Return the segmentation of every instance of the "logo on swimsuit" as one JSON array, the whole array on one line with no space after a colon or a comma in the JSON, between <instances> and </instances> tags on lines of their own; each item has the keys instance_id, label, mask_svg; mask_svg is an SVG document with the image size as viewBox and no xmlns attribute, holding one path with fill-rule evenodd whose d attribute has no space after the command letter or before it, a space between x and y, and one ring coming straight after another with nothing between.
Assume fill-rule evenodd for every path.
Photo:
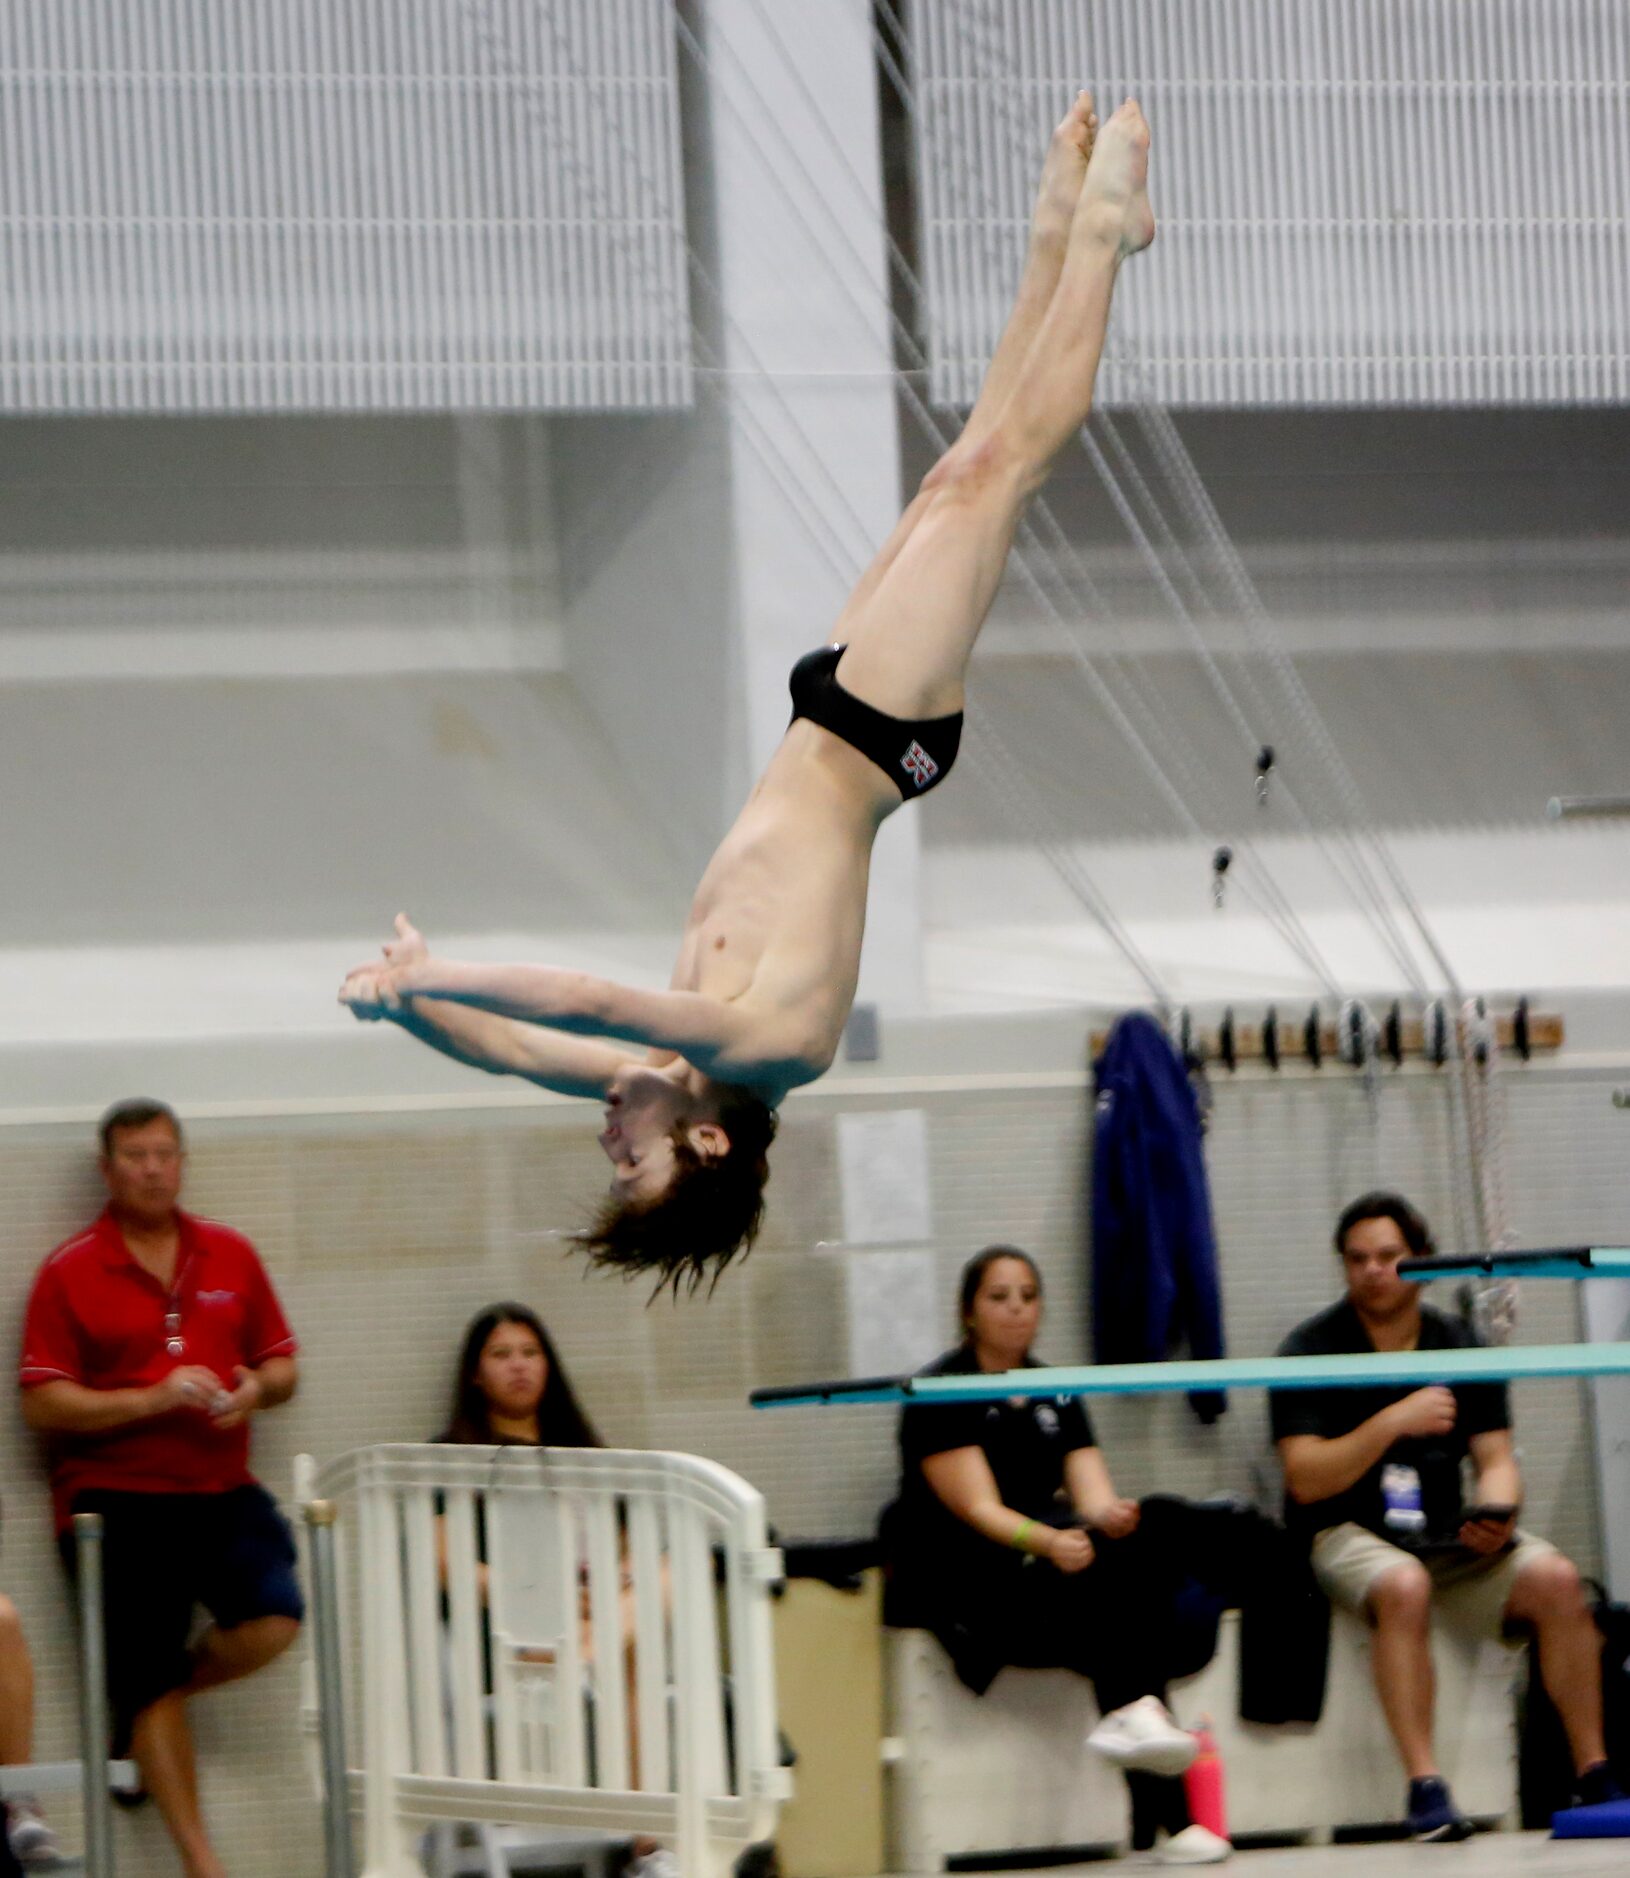
<instances>
[{"instance_id":1,"label":"logo on swimsuit","mask_svg":"<svg viewBox=\"0 0 1630 1878\"><path fill-rule=\"evenodd\" d=\"M1037 1404L1034 1411L1034 1419L1039 1429L1045 1436L1052 1437L1059 1433L1060 1423L1057 1411L1049 1404L1043 1402Z\"/></svg>"},{"instance_id":2,"label":"logo on swimsuit","mask_svg":"<svg viewBox=\"0 0 1630 1878\"><path fill-rule=\"evenodd\" d=\"M925 749L914 738L901 759L901 765L909 774L919 789L926 788L939 772L939 766Z\"/></svg>"}]
</instances>

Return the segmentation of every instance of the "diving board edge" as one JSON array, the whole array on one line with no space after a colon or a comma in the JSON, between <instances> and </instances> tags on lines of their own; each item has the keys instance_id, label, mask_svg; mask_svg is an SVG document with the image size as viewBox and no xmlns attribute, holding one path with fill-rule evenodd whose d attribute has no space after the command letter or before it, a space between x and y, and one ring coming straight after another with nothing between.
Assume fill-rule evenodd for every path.
<instances>
[{"instance_id":1,"label":"diving board edge","mask_svg":"<svg viewBox=\"0 0 1630 1878\"><path fill-rule=\"evenodd\" d=\"M1294 1389L1467 1383L1630 1374L1630 1342L1588 1344L1478 1347L1466 1349L1248 1358L1028 1369L987 1375L951 1375L841 1380L754 1390L748 1399L756 1408L1005 1400L1087 1395L1159 1394L1238 1388Z\"/></svg>"}]
</instances>

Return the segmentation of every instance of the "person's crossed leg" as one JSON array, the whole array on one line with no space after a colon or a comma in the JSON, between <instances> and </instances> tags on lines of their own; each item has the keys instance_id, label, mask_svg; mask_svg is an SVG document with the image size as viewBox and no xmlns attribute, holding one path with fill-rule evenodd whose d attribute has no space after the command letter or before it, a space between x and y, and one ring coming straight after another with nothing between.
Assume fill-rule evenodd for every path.
<instances>
[{"instance_id":1,"label":"person's crossed leg","mask_svg":"<svg viewBox=\"0 0 1630 1878\"><path fill-rule=\"evenodd\" d=\"M117 1750L127 1744L182 1860L184 1878L225 1878L225 1869L212 1844L201 1808L195 1751L187 1710L192 1697L258 1672L282 1654L299 1634L301 1610L293 1545L281 1516L265 1490L253 1486L222 1495L146 1495L100 1491L82 1496L80 1509L101 1511L104 1521L104 1605L109 1689ZM188 1638L200 1604L215 1619L189 1647ZM72 1567L71 1539L63 1552Z\"/></svg>"},{"instance_id":2,"label":"person's crossed leg","mask_svg":"<svg viewBox=\"0 0 1630 1878\"><path fill-rule=\"evenodd\" d=\"M191 1674L184 1685L168 1691L139 1712L131 1723L131 1748L147 1791L155 1801L182 1858L187 1878L224 1878L225 1871L209 1840L200 1805L195 1751L186 1706L192 1696L250 1675L278 1658L297 1637L300 1625L291 1618L279 1615L253 1619L227 1629L213 1624L194 1647Z\"/></svg>"}]
</instances>

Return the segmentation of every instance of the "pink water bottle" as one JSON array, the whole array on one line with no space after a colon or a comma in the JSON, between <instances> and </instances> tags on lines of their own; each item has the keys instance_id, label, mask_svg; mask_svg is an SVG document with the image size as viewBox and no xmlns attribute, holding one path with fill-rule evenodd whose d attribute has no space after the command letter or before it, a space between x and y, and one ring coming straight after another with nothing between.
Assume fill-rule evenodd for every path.
<instances>
[{"instance_id":1,"label":"pink water bottle","mask_svg":"<svg viewBox=\"0 0 1630 1878\"><path fill-rule=\"evenodd\" d=\"M1201 1718L1200 1725L1193 1731L1199 1744L1199 1753L1184 1774L1185 1794L1191 1820L1224 1839L1228 1838L1224 1767L1206 1716Z\"/></svg>"}]
</instances>

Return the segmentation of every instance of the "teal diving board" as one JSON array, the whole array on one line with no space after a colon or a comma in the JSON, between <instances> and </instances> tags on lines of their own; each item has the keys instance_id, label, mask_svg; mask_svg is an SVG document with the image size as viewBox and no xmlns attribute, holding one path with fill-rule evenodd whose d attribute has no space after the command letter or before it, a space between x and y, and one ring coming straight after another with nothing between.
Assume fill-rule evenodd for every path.
<instances>
[{"instance_id":1,"label":"teal diving board","mask_svg":"<svg viewBox=\"0 0 1630 1878\"><path fill-rule=\"evenodd\" d=\"M1483 1252L1463 1255L1436 1255L1402 1259L1397 1268L1401 1277L1424 1283L1440 1277L1462 1276L1555 1278L1575 1280L1630 1277L1630 1249L1582 1247Z\"/></svg>"},{"instance_id":2,"label":"teal diving board","mask_svg":"<svg viewBox=\"0 0 1630 1878\"><path fill-rule=\"evenodd\" d=\"M1434 1351L1379 1352L1291 1357L1257 1357L1026 1369L991 1374L889 1377L767 1387L753 1391L748 1400L757 1408L837 1404L959 1402L1088 1395L1139 1395L1236 1388L1292 1389L1469 1383L1559 1377L1591 1377L1630 1374L1630 1342L1558 1345L1515 1345Z\"/></svg>"}]
</instances>

